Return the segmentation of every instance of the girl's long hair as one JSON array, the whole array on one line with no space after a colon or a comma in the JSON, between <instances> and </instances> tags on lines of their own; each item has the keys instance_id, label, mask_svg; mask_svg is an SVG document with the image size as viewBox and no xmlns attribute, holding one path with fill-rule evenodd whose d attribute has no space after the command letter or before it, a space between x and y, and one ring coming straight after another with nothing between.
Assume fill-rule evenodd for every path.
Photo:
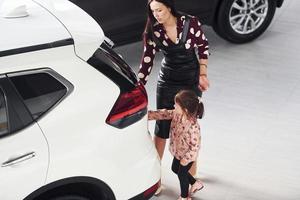
<instances>
[{"instance_id":1,"label":"girl's long hair","mask_svg":"<svg viewBox=\"0 0 300 200\"><path fill-rule=\"evenodd\" d=\"M204 106L202 102L195 92L191 90L182 90L178 92L175 97L175 102L179 104L182 109L184 110L186 115L191 118L200 118L200 120L203 116L204 110Z\"/></svg>"},{"instance_id":2,"label":"girl's long hair","mask_svg":"<svg viewBox=\"0 0 300 200\"><path fill-rule=\"evenodd\" d=\"M174 1L172 0L148 0L147 7L147 20L145 28L143 35L144 41L146 37L151 38L152 38L153 28L153 26L157 21L154 16L150 7L150 4L154 1L164 4L166 7L170 8L171 11L170 11L173 16L177 17L179 15L175 7Z\"/></svg>"}]
</instances>

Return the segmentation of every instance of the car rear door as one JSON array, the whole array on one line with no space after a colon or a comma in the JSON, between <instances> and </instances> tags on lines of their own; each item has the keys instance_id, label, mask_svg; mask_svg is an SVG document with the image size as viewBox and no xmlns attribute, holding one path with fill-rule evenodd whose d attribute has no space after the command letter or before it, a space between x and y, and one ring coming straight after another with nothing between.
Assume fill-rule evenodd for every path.
<instances>
[{"instance_id":1,"label":"car rear door","mask_svg":"<svg viewBox=\"0 0 300 200\"><path fill-rule=\"evenodd\" d=\"M12 84L5 75L0 75L0 199L18 200L23 199L29 194L44 184L46 178L49 158L48 151L48 145L42 132L38 125L33 119L16 92Z\"/></svg>"}]
</instances>

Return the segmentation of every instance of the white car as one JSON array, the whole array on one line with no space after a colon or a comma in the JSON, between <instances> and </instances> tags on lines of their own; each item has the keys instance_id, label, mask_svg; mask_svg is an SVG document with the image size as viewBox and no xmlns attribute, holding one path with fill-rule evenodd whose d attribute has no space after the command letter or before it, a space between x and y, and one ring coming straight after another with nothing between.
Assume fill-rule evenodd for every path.
<instances>
[{"instance_id":1,"label":"white car","mask_svg":"<svg viewBox=\"0 0 300 200\"><path fill-rule=\"evenodd\" d=\"M157 188L160 177L160 163L147 126L147 95L143 86L138 83L136 76L130 68L106 43L103 31L93 19L78 7L66 0L45 1L41 0L27 1L8 0L1 3L0 30L0 200L7 200L101 200L150 199Z\"/></svg>"}]
</instances>

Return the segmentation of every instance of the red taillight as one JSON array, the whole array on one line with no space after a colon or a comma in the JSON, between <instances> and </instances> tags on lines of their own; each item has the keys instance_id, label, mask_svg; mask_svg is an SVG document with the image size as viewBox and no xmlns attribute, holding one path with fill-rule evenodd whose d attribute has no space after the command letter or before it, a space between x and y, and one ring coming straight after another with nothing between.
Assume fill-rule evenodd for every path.
<instances>
[{"instance_id":1,"label":"red taillight","mask_svg":"<svg viewBox=\"0 0 300 200\"><path fill-rule=\"evenodd\" d=\"M121 92L110 113L106 120L106 124L107 123L118 128L123 128L128 126L134 123L139 120L147 113L147 109L148 101L146 90L142 84L138 84L133 90L126 92Z\"/></svg>"}]
</instances>

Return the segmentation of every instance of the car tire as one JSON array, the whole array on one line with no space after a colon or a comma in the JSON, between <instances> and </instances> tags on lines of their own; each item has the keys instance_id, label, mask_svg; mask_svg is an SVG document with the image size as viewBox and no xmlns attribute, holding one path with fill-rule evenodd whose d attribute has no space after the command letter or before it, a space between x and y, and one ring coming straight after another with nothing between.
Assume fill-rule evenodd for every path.
<instances>
[{"instance_id":1,"label":"car tire","mask_svg":"<svg viewBox=\"0 0 300 200\"><path fill-rule=\"evenodd\" d=\"M219 8L215 23L214 23L213 27L217 34L223 38L231 42L236 43L245 43L253 40L261 35L267 28L270 24L274 15L276 8L276 1L272 0L259 0L255 3L249 4L254 1L250 0L220 0L221 4ZM246 4L243 2L247 2Z\"/></svg>"},{"instance_id":2,"label":"car tire","mask_svg":"<svg viewBox=\"0 0 300 200\"><path fill-rule=\"evenodd\" d=\"M89 198L78 195L62 195L64 196L54 197L56 198L52 198L49 200L92 200Z\"/></svg>"}]
</instances>

